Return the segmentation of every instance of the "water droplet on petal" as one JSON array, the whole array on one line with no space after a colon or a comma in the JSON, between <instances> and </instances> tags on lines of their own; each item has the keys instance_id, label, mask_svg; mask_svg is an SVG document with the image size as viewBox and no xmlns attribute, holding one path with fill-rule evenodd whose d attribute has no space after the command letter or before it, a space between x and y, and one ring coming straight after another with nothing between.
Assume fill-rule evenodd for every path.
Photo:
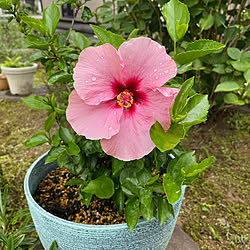
<instances>
[{"instance_id":1,"label":"water droplet on petal","mask_svg":"<svg viewBox=\"0 0 250 250\"><path fill-rule=\"evenodd\" d=\"M157 72L157 69L154 69L154 72Z\"/></svg>"},{"instance_id":2,"label":"water droplet on petal","mask_svg":"<svg viewBox=\"0 0 250 250\"><path fill-rule=\"evenodd\" d=\"M88 83L90 81L87 80L84 82Z\"/></svg>"},{"instance_id":3,"label":"water droplet on petal","mask_svg":"<svg viewBox=\"0 0 250 250\"><path fill-rule=\"evenodd\" d=\"M112 127L109 127L109 130L112 130Z\"/></svg>"},{"instance_id":4,"label":"water droplet on petal","mask_svg":"<svg viewBox=\"0 0 250 250\"><path fill-rule=\"evenodd\" d=\"M167 74L169 71L167 70L163 71Z\"/></svg>"},{"instance_id":5,"label":"water droplet on petal","mask_svg":"<svg viewBox=\"0 0 250 250\"><path fill-rule=\"evenodd\" d=\"M92 77L92 81L96 81L96 77Z\"/></svg>"},{"instance_id":6,"label":"water droplet on petal","mask_svg":"<svg viewBox=\"0 0 250 250\"><path fill-rule=\"evenodd\" d=\"M159 77L157 76L155 77L156 81Z\"/></svg>"},{"instance_id":7,"label":"water droplet on petal","mask_svg":"<svg viewBox=\"0 0 250 250\"><path fill-rule=\"evenodd\" d=\"M160 62L160 65L162 65L162 62Z\"/></svg>"},{"instance_id":8,"label":"water droplet on petal","mask_svg":"<svg viewBox=\"0 0 250 250\"><path fill-rule=\"evenodd\" d=\"M157 46L159 47L157 48L162 49L162 46L160 45Z\"/></svg>"}]
</instances>

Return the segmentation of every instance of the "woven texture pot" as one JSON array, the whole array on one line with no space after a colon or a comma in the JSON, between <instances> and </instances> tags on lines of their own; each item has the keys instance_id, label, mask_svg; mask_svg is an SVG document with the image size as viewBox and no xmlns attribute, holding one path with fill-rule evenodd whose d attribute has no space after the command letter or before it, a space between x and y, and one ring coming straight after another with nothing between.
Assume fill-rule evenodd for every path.
<instances>
[{"instance_id":1,"label":"woven texture pot","mask_svg":"<svg viewBox=\"0 0 250 250\"><path fill-rule=\"evenodd\" d=\"M114 225L88 225L71 222L57 217L49 213L39 206L34 200L32 196L35 192L38 185L41 181L49 172L57 167L56 161L46 165L44 164L46 154L44 154L33 163L29 169L25 177L24 186L25 193L31 214L33 220L38 234L44 248L48 250L52 242L55 240L57 241L57 249L62 250L90 250L94 249L99 250L103 250L107 249L124 250L128 249L135 250L165 250L174 229L184 193L185 189L183 185L181 198L174 204L175 218L171 215L169 219L161 227L154 217L150 222L150 223L143 219L141 219L131 234L129 231L126 223Z\"/></svg>"},{"instance_id":2,"label":"woven texture pot","mask_svg":"<svg viewBox=\"0 0 250 250\"><path fill-rule=\"evenodd\" d=\"M28 67L16 68L1 67L2 72L5 77L6 75L9 84L10 92L11 94L16 95L27 95L33 92L33 85L34 75L36 71L38 65L34 63L33 66Z\"/></svg>"}]
</instances>

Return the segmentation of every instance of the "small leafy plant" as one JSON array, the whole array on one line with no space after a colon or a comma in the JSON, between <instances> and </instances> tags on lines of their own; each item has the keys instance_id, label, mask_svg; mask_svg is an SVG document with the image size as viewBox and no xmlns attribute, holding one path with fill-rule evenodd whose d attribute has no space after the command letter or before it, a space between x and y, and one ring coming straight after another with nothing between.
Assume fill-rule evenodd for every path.
<instances>
[{"instance_id":1,"label":"small leafy plant","mask_svg":"<svg viewBox=\"0 0 250 250\"><path fill-rule=\"evenodd\" d=\"M2 64L0 65L2 66L10 68L19 68L32 66L32 63L28 62L24 62L20 61L23 59L20 56L19 57L9 58L11 57L6 57L7 60Z\"/></svg>"},{"instance_id":2,"label":"small leafy plant","mask_svg":"<svg viewBox=\"0 0 250 250\"><path fill-rule=\"evenodd\" d=\"M14 215L12 214L8 214L6 210L8 190L8 185L5 185L3 195L0 189L0 226L1 224L0 231L0 245L1 249L8 250L15 250L28 249L32 250L38 244L39 240L38 238L30 237L29 238L28 234L36 231L35 230L34 225L30 223L31 219L30 213L28 209L21 210ZM11 228L19 228L14 231Z\"/></svg>"},{"instance_id":3,"label":"small leafy plant","mask_svg":"<svg viewBox=\"0 0 250 250\"><path fill-rule=\"evenodd\" d=\"M44 11L42 21L19 12L19 4L16 0L12 3L2 0L0 6L8 11L20 25L21 30L25 33L28 47L41 50L30 57L30 61L40 61L49 75L48 84L65 86L59 96L52 95L45 97L31 95L22 101L30 107L48 111L49 115L44 124L44 131L38 132L24 143L28 148L46 143L52 146L46 157L46 164L56 160L59 166L66 168L75 175L81 177L72 179L66 184L79 185L79 194L87 208L93 196L103 199L113 198L119 211L124 211L130 232L135 228L141 216L150 221L153 216L157 218L161 226L173 213L173 204L181 197L182 185L188 185L197 178L202 171L212 164L214 158L210 157L199 163L195 160L194 151L185 152L180 143L192 126L206 121L209 107L208 96L196 93L193 88L195 80L191 77L184 80L175 75L184 71L188 64L201 57L223 49L225 45L209 40L196 40L189 43L185 51L179 52L177 46L188 30L190 15L187 6L176 0L172 0L163 7L163 14L169 35L173 41L174 51L168 55L165 47L150 39L139 35L137 30L133 30L126 39L122 36L93 25L90 25L100 41L93 46L89 46L89 41L83 34L73 31L74 19L70 28L66 33L60 34L55 33L60 16L59 8L52 2ZM77 14L81 10L85 22L90 16L82 1L57 1L58 6L69 2ZM167 169L164 166L170 154L174 157ZM58 126L53 133L52 127L56 122ZM36 31L36 35L30 33L32 29Z\"/></svg>"}]
</instances>

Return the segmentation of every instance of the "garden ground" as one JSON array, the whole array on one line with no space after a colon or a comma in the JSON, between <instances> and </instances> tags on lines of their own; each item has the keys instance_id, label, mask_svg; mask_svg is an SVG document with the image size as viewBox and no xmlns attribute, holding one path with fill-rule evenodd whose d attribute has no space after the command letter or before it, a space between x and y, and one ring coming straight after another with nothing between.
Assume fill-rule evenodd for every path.
<instances>
[{"instance_id":1,"label":"garden ground","mask_svg":"<svg viewBox=\"0 0 250 250\"><path fill-rule=\"evenodd\" d=\"M186 192L178 222L181 226L196 242L201 249L247 249L249 247L249 235L250 230L249 215L249 199L248 194L250 193L248 164L250 159L249 149L250 145L250 114L244 113L237 111L232 111L228 112L220 112L211 116L206 124L194 127L189 133L182 145L188 150L197 150L199 160L207 156L214 155L217 161L201 175L191 186L187 187ZM36 158L49 149L48 145L32 148L27 148L21 143L38 131L43 129L43 122L46 117L46 111L32 110L20 102L16 103L2 100L0 103L0 188L2 189L5 183L9 183L9 187L8 212L14 212L26 206L23 190L23 181L26 170Z\"/></svg>"}]
</instances>

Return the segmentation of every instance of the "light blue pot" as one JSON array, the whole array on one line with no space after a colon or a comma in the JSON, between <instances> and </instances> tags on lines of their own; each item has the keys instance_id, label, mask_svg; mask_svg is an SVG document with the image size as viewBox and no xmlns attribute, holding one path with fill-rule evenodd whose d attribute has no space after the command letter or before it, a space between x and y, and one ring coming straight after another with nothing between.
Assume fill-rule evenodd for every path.
<instances>
[{"instance_id":1,"label":"light blue pot","mask_svg":"<svg viewBox=\"0 0 250 250\"><path fill-rule=\"evenodd\" d=\"M57 167L56 161L46 165L44 164L46 154L44 154L33 163L26 174L24 182L24 189L33 221L42 244L46 250L48 250L53 241L56 240L58 250L93 250L91 249L102 250L107 249L124 250L128 249L137 250L165 250L173 232L179 212L185 189L183 185L181 198L174 204L175 218L171 215L169 219L161 227L158 222L154 217L149 223L145 219L141 219L132 233L129 233L127 224L105 225L88 225L71 222L52 215L46 211L36 203L32 196L35 192L38 185L41 181L49 172Z\"/></svg>"}]
</instances>

